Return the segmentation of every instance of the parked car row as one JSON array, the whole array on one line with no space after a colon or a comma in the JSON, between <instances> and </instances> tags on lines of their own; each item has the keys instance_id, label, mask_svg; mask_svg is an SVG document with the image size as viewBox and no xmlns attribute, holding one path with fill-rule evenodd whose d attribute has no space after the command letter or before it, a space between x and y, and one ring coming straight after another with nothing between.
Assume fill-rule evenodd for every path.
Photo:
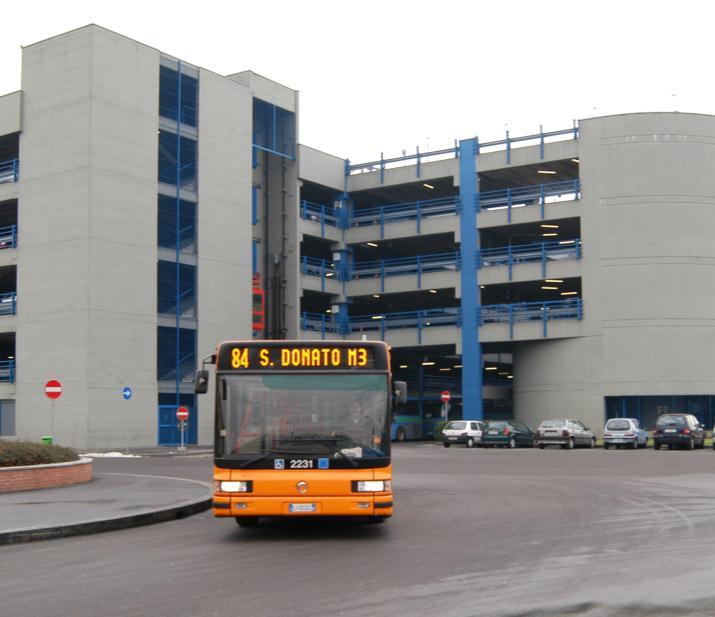
<instances>
[{"instance_id":1,"label":"parked car row","mask_svg":"<svg viewBox=\"0 0 715 617\"><path fill-rule=\"evenodd\" d=\"M592 448L596 447L596 435L578 419L560 418L544 420L534 432L526 423L515 420L457 420L448 422L443 429L443 444L446 449L453 444L463 444L467 447L502 447L515 448L520 446L544 448L550 445L557 445L564 449L572 449L578 446ZM664 445L670 448L678 446L690 449L703 448L705 441L705 428L693 414L670 413L659 416L652 434L654 449L658 450ZM603 433L603 449L614 447L645 448L648 442L648 434L636 418L612 418L607 421Z\"/></svg>"}]
</instances>

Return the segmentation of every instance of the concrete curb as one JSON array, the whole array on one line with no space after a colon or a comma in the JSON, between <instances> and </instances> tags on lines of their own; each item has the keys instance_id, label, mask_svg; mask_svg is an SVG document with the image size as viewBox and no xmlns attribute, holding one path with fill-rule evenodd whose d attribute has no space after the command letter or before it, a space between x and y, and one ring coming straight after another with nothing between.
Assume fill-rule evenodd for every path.
<instances>
[{"instance_id":1,"label":"concrete curb","mask_svg":"<svg viewBox=\"0 0 715 617\"><path fill-rule=\"evenodd\" d=\"M163 508L126 516L115 517L102 520L92 520L56 526L9 530L0 532L0 545L6 545L34 541L98 533L152 524L171 520L184 518L211 508L212 504L212 496L197 500L185 501L167 508ZM197 481L185 480L193 482ZM200 484L206 483L196 482Z\"/></svg>"}]
</instances>

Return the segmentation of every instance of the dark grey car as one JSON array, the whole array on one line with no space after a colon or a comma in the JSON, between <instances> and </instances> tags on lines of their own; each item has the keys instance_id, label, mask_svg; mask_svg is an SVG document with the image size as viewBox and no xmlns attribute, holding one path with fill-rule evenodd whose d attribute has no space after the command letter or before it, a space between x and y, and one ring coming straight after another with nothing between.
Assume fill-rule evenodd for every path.
<instances>
[{"instance_id":1,"label":"dark grey car","mask_svg":"<svg viewBox=\"0 0 715 617\"><path fill-rule=\"evenodd\" d=\"M535 445L542 449L549 445L558 445L565 449L572 449L578 446L594 448L596 443L596 438L593 432L580 421L575 419L550 419L542 422L537 429L536 434Z\"/></svg>"},{"instance_id":2,"label":"dark grey car","mask_svg":"<svg viewBox=\"0 0 715 617\"><path fill-rule=\"evenodd\" d=\"M659 450L662 445L667 445L669 449L675 446L680 446L692 450L696 448L703 448L705 439L705 428L693 414L685 414L671 413L659 416L656 422L656 426L653 432L654 449Z\"/></svg>"}]
</instances>

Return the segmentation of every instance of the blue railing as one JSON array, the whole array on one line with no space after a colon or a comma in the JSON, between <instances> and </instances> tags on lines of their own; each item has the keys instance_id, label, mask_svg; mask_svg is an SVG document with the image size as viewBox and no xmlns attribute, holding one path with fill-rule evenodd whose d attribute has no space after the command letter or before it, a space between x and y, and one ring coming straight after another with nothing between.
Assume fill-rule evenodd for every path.
<instances>
[{"instance_id":1,"label":"blue railing","mask_svg":"<svg viewBox=\"0 0 715 617\"><path fill-rule=\"evenodd\" d=\"M17 225L12 225L0 228L0 249L9 248L15 248L17 245Z\"/></svg>"},{"instance_id":2,"label":"blue railing","mask_svg":"<svg viewBox=\"0 0 715 617\"><path fill-rule=\"evenodd\" d=\"M301 329L321 332L323 337L327 334L345 334L369 332L379 332L384 340L386 330L409 328L416 328L418 332L418 343L422 342L422 332L425 328L440 326L461 326L462 320L461 307L449 307L447 308L353 316L349 318L347 331L341 331L340 325L334 315L303 312L301 318ZM543 302L527 302L508 304L486 305L477 308L476 320L479 326L492 323L509 323L509 336L513 339L513 327L515 323L522 322L539 321L543 322L543 336L547 336L547 322L556 319L583 319L583 307L581 298L571 298L566 300Z\"/></svg>"},{"instance_id":3,"label":"blue railing","mask_svg":"<svg viewBox=\"0 0 715 617\"><path fill-rule=\"evenodd\" d=\"M321 332L323 339L328 334L344 334L340 329L337 319L333 315L308 312L301 313L301 322L300 326L303 331L316 331Z\"/></svg>"},{"instance_id":4,"label":"blue railing","mask_svg":"<svg viewBox=\"0 0 715 617\"><path fill-rule=\"evenodd\" d=\"M349 318L350 333L357 333L379 331L383 340L387 330L406 328L417 328L417 342L421 344L423 330L428 327L445 326L461 326L461 310L458 306L449 308L412 311L356 316Z\"/></svg>"},{"instance_id":5,"label":"blue railing","mask_svg":"<svg viewBox=\"0 0 715 617\"><path fill-rule=\"evenodd\" d=\"M531 262L540 262L542 266L542 276L546 276L546 266L548 262L566 259L581 259L582 253L582 244L580 239L534 243L526 245L510 245L496 248L476 250L476 262L478 268L497 266L508 266L509 280L512 279L513 265Z\"/></svg>"},{"instance_id":6,"label":"blue railing","mask_svg":"<svg viewBox=\"0 0 715 617\"><path fill-rule=\"evenodd\" d=\"M386 205L357 209L341 220L335 210L331 207L305 201L301 201L301 217L305 220L321 223L321 235L324 236L325 226L340 227L362 227L376 225L380 225L380 237L384 238L384 224L405 221L416 221L416 233L421 233L421 222L425 219L438 216L455 215L460 212L461 204L459 196L450 196L430 200ZM482 211L507 210L507 219L511 223L512 209L537 204L541 209L541 218L544 218L546 204L558 201L572 201L580 198L580 183L578 179L477 193L475 207Z\"/></svg>"},{"instance_id":7,"label":"blue railing","mask_svg":"<svg viewBox=\"0 0 715 617\"><path fill-rule=\"evenodd\" d=\"M19 170L19 163L18 159L14 159L0 163L0 183L9 182L14 182L18 180Z\"/></svg>"},{"instance_id":8,"label":"blue railing","mask_svg":"<svg viewBox=\"0 0 715 617\"><path fill-rule=\"evenodd\" d=\"M542 302L528 302L482 306L477 308L477 322L479 326L491 323L509 323L509 336L513 339L513 327L515 323L539 321L543 322L543 336L547 337L547 322L556 319L576 319L581 320L583 316L583 306L581 298L572 298L565 300Z\"/></svg>"},{"instance_id":9,"label":"blue railing","mask_svg":"<svg viewBox=\"0 0 715 617\"><path fill-rule=\"evenodd\" d=\"M347 275L338 266L335 262L324 259L302 256L301 259L301 272L303 275L321 277L321 291L325 291L325 281L330 278L334 280L347 280Z\"/></svg>"},{"instance_id":10,"label":"blue railing","mask_svg":"<svg viewBox=\"0 0 715 617\"><path fill-rule=\"evenodd\" d=\"M302 200L300 214L302 219L318 223L321 225L321 237L325 237L325 227L328 226L338 228L339 226L338 218L333 207Z\"/></svg>"},{"instance_id":11,"label":"blue railing","mask_svg":"<svg viewBox=\"0 0 715 617\"><path fill-rule=\"evenodd\" d=\"M16 292L12 292L8 293L0 294L0 315L12 315L16 314L16 309L17 299Z\"/></svg>"},{"instance_id":12,"label":"blue railing","mask_svg":"<svg viewBox=\"0 0 715 617\"><path fill-rule=\"evenodd\" d=\"M453 147L421 153L418 147L415 154L403 154L403 156L385 159L382 153L379 160L356 164L347 164L346 172L350 174L372 172L379 172L381 183L384 183L384 173L386 169L403 166L410 161L415 161L416 178L421 178L421 164L427 162L459 157L459 145L456 139ZM505 150L507 164L511 163L511 152L513 144L540 145L540 158L544 158L545 143L561 140L565 137L571 139L577 139L579 135L579 129L575 121L572 128L546 132L540 127L539 133L515 137L511 137L508 130L504 139L480 143L477 138L476 143L476 155L488 151Z\"/></svg>"},{"instance_id":13,"label":"blue railing","mask_svg":"<svg viewBox=\"0 0 715 617\"><path fill-rule=\"evenodd\" d=\"M422 255L410 257L368 261L354 263L349 274L351 279L380 278L381 284L381 291L385 292L385 278L392 276L413 275L417 277L417 288L421 288L423 274L432 272L457 271L461 268L460 255L456 252Z\"/></svg>"},{"instance_id":14,"label":"blue railing","mask_svg":"<svg viewBox=\"0 0 715 617\"><path fill-rule=\"evenodd\" d=\"M541 218L544 218L544 209L546 204L553 202L580 199L580 183L578 179L544 184L482 192L477 194L477 209L484 211L491 211L503 209L507 209L507 221L511 222L512 209L532 205L539 205L541 209Z\"/></svg>"},{"instance_id":15,"label":"blue railing","mask_svg":"<svg viewBox=\"0 0 715 617\"><path fill-rule=\"evenodd\" d=\"M373 260L354 263L346 274L340 272L335 263L327 260L305 256L301 258L301 272L306 275L348 280L380 278L383 292L386 277L412 275L417 276L417 287L421 288L421 278L423 274L433 272L459 271L461 267L460 255L456 252L451 252L381 260ZM567 259L582 259L582 243L580 239L567 240L534 243L525 245L509 245L502 247L477 250L475 256L477 267L505 266L509 267L509 280L512 279L513 265L531 262L540 262L542 266L542 275L545 276L547 263Z\"/></svg>"},{"instance_id":16,"label":"blue railing","mask_svg":"<svg viewBox=\"0 0 715 617\"><path fill-rule=\"evenodd\" d=\"M358 209L352 213L349 223L351 227L360 227L374 225L380 225L381 231L381 237L384 237L384 224L389 223L416 220L416 232L421 233L421 220L433 217L458 214L460 202L459 196L451 196L428 200Z\"/></svg>"},{"instance_id":17,"label":"blue railing","mask_svg":"<svg viewBox=\"0 0 715 617\"><path fill-rule=\"evenodd\" d=\"M0 382L6 382L15 383L15 360L5 360L0 362Z\"/></svg>"},{"instance_id":18,"label":"blue railing","mask_svg":"<svg viewBox=\"0 0 715 617\"><path fill-rule=\"evenodd\" d=\"M338 272L334 261L306 256L301 256L301 272L305 275L323 277L335 277L337 280Z\"/></svg>"}]
</instances>

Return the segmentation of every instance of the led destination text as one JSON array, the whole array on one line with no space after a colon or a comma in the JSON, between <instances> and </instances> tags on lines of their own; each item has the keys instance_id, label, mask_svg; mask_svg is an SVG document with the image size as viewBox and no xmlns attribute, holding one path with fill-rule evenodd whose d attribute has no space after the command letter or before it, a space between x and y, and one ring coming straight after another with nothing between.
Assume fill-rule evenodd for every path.
<instances>
[{"instance_id":1,"label":"led destination text","mask_svg":"<svg viewBox=\"0 0 715 617\"><path fill-rule=\"evenodd\" d=\"M370 368L373 352L372 348L362 347L233 347L228 351L227 368L256 370L257 369L333 369Z\"/></svg>"}]
</instances>

